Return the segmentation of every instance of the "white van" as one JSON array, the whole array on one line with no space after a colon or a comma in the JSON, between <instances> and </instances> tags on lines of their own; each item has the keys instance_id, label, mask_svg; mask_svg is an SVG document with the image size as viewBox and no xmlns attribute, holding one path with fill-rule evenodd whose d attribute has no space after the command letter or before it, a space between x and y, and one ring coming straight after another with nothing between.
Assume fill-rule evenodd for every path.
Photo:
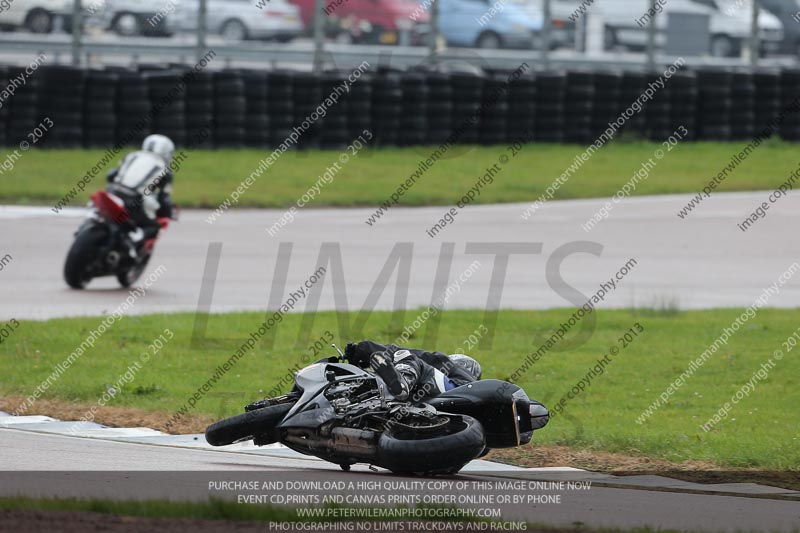
<instances>
[{"instance_id":1,"label":"white van","mask_svg":"<svg viewBox=\"0 0 800 533\"><path fill-rule=\"evenodd\" d=\"M664 46L667 14L674 12L708 14L710 18L711 45L709 51L712 56L738 56L749 39L751 24L752 0L659 0L658 7L663 11L655 17L657 30L656 43L658 47ZM604 21L606 49L618 45L632 48L645 48L647 41L647 23L649 19L648 11L650 6L649 0L598 0L593 3L588 11L601 15ZM777 17L761 8L758 22L762 52L774 52L780 49L784 36L783 25ZM579 3L572 0L555 0L556 2L573 4L577 7Z\"/></svg>"},{"instance_id":2,"label":"white van","mask_svg":"<svg viewBox=\"0 0 800 533\"><path fill-rule=\"evenodd\" d=\"M72 11L73 2L69 0L0 0L0 27L10 29L25 28L34 33L51 33L55 25L56 16L68 20Z\"/></svg>"}]
</instances>

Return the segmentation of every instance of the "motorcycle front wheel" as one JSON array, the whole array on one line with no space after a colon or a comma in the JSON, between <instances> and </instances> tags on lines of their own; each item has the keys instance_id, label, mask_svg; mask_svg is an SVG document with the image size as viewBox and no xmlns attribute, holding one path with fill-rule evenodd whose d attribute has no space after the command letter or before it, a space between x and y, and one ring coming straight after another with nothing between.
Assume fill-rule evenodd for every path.
<instances>
[{"instance_id":1,"label":"motorcycle front wheel","mask_svg":"<svg viewBox=\"0 0 800 533\"><path fill-rule=\"evenodd\" d=\"M393 427L386 430L381 436L379 442L379 466L398 474L453 474L461 470L467 463L480 456L485 448L485 435L481 423L469 416L445 414L440 413L438 417L448 417L448 423L439 431L431 433L423 428L418 431L405 427L401 428Z\"/></svg>"},{"instance_id":2,"label":"motorcycle front wheel","mask_svg":"<svg viewBox=\"0 0 800 533\"><path fill-rule=\"evenodd\" d=\"M290 402L277 404L237 415L214 423L207 428L205 434L206 441L213 446L223 446L246 440L251 440L256 437L270 434L289 412L293 406L296 400ZM265 445L264 439L260 439L261 443Z\"/></svg>"},{"instance_id":3,"label":"motorcycle front wheel","mask_svg":"<svg viewBox=\"0 0 800 533\"><path fill-rule=\"evenodd\" d=\"M69 286L74 289L83 289L93 277L87 273L89 267L95 260L100 243L105 237L101 226L91 226L84 229L78 233L68 253L64 268L64 279Z\"/></svg>"},{"instance_id":4,"label":"motorcycle front wheel","mask_svg":"<svg viewBox=\"0 0 800 533\"><path fill-rule=\"evenodd\" d=\"M117 279L123 288L128 288L136 282L142 274L146 268L151 256L147 255L140 263L134 265L123 271L117 273Z\"/></svg>"}]
</instances>

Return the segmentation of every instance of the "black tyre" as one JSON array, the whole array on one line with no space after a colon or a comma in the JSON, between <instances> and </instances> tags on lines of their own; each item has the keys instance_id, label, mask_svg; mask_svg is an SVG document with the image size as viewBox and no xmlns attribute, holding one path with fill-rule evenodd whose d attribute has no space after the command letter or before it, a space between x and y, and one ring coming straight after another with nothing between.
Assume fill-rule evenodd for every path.
<instances>
[{"instance_id":1,"label":"black tyre","mask_svg":"<svg viewBox=\"0 0 800 533\"><path fill-rule=\"evenodd\" d=\"M391 428L382 434L379 443L379 461L377 465L396 473L454 474L466 464L480 455L485 449L485 435L481 424L472 417L461 415L438 414L451 419L444 430L430 435L410 433Z\"/></svg>"},{"instance_id":2,"label":"black tyre","mask_svg":"<svg viewBox=\"0 0 800 533\"><path fill-rule=\"evenodd\" d=\"M117 273L117 278L122 287L127 288L134 284L140 277L146 268L151 256L147 255L138 265L135 265L124 271Z\"/></svg>"},{"instance_id":3,"label":"black tyre","mask_svg":"<svg viewBox=\"0 0 800 533\"><path fill-rule=\"evenodd\" d=\"M502 38L495 32L488 31L481 34L476 42L476 47L483 49L499 49L503 47Z\"/></svg>"},{"instance_id":4,"label":"black tyre","mask_svg":"<svg viewBox=\"0 0 800 533\"><path fill-rule=\"evenodd\" d=\"M233 19L225 22L220 29L220 33L224 40L229 42L234 41L243 41L248 39L248 32L247 28L243 22L237 19Z\"/></svg>"},{"instance_id":5,"label":"black tyre","mask_svg":"<svg viewBox=\"0 0 800 533\"><path fill-rule=\"evenodd\" d=\"M725 35L716 35L712 37L710 45L710 54L715 57L733 57L737 55L739 51L739 45L732 39Z\"/></svg>"},{"instance_id":6,"label":"black tyre","mask_svg":"<svg viewBox=\"0 0 800 533\"><path fill-rule=\"evenodd\" d=\"M90 264L95 260L99 243L105 236L103 230L96 226L85 229L78 234L68 253L64 268L64 276L65 280L70 287L74 289L84 289L92 277L86 273Z\"/></svg>"},{"instance_id":7,"label":"black tyre","mask_svg":"<svg viewBox=\"0 0 800 533\"><path fill-rule=\"evenodd\" d=\"M53 29L53 15L46 11L41 9L35 9L27 15L24 23L26 28L32 33L45 34L51 33Z\"/></svg>"},{"instance_id":8,"label":"black tyre","mask_svg":"<svg viewBox=\"0 0 800 533\"><path fill-rule=\"evenodd\" d=\"M206 441L213 446L223 446L246 440L250 440L258 436L267 435L274 431L276 425L280 423L295 403L296 399L292 401L262 408L225 419L208 426L205 433ZM260 438L261 443L266 444L265 440Z\"/></svg>"}]
</instances>

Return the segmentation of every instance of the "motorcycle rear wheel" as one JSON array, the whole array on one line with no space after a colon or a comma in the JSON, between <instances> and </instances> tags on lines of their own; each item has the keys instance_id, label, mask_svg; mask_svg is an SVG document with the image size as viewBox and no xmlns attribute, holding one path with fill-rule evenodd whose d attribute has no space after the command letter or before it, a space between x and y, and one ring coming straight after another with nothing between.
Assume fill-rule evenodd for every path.
<instances>
[{"instance_id":1,"label":"motorcycle rear wheel","mask_svg":"<svg viewBox=\"0 0 800 533\"><path fill-rule=\"evenodd\" d=\"M296 400L262 408L237 415L214 423L207 428L205 434L206 441L213 446L223 446L246 440L251 440L258 436L266 435L274 431L275 427L280 423L293 406ZM260 439L263 444L267 443Z\"/></svg>"},{"instance_id":2,"label":"motorcycle rear wheel","mask_svg":"<svg viewBox=\"0 0 800 533\"><path fill-rule=\"evenodd\" d=\"M403 431L396 431L390 427L381 436L379 443L379 465L397 474L453 474L459 471L468 463L479 456L485 450L485 435L481 423L472 417L462 415L440 414L451 419L445 431L433 435L427 434L416 435Z\"/></svg>"},{"instance_id":3,"label":"motorcycle rear wheel","mask_svg":"<svg viewBox=\"0 0 800 533\"><path fill-rule=\"evenodd\" d=\"M69 286L74 289L83 289L92 278L86 272L89 265L95 260L99 241L103 238L102 231L99 226L93 226L80 231L77 235L68 253L64 267L64 279Z\"/></svg>"}]
</instances>

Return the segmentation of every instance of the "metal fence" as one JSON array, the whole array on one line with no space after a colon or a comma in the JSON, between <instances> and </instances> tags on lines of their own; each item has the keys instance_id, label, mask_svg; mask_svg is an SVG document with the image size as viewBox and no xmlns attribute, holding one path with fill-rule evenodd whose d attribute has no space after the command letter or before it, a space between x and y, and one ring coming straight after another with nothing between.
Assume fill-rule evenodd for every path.
<instances>
[{"instance_id":1,"label":"metal fence","mask_svg":"<svg viewBox=\"0 0 800 533\"><path fill-rule=\"evenodd\" d=\"M418 5L429 29L418 46L371 44L342 44L330 38L331 20L349 20L332 9L343 1L314 0L313 14L302 40L290 43L233 42L220 39L214 22L215 0L197 0L196 20L192 30L171 38L123 37L104 31L88 34L87 24L96 18L92 3L104 0L74 0L71 13L56 26L71 27L71 34L55 32L49 35L9 33L0 37L2 54L46 52L54 56L56 61L80 65L115 62L189 62L205 55L211 47L226 64L244 63L302 65L318 72L330 67L348 68L365 60L373 64L401 67L442 62L462 62L496 68L513 68L526 60L541 69L598 66L651 69L672 63L677 56L686 57L690 66L762 64L788 66L797 64L795 43L788 38L791 20L784 16L782 29L774 28L776 16L763 10L763 0L717 0L718 10L679 10L679 3L700 5L699 0L549 0L488 0L471 21L459 22L477 35L459 43L461 28L453 29L456 13L447 10L464 0L424 0ZM531 33L532 43L508 42L519 37L511 33L499 34L503 16L508 16L513 4L514 16L540 21ZM485 49L486 37L495 34L519 49ZM728 17L727 31L721 34L715 20ZM399 30L398 43L407 43L411 40ZM258 4L268 5L269 0L259 0ZM155 0L167 4L176 0Z\"/></svg>"}]
</instances>

